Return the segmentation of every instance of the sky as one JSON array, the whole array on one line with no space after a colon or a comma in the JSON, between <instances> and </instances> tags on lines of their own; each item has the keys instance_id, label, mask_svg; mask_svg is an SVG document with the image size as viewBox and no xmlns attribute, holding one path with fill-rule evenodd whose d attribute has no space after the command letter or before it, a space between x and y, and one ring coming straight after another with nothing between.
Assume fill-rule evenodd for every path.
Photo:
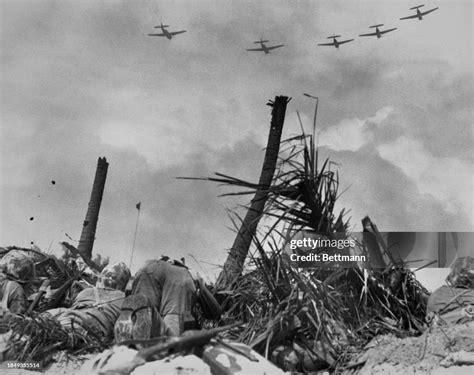
<instances>
[{"instance_id":1,"label":"sky","mask_svg":"<svg viewBox=\"0 0 474 375\"><path fill-rule=\"evenodd\" d=\"M299 134L298 111L307 132L311 132L315 101L302 93L318 96L317 140L320 154L338 164L342 194L337 208L349 210L351 229L361 230L360 220L368 214L382 231L473 231L473 42L473 6L471 0L425 1L425 8L440 7L422 20L398 20L412 13L409 8L420 4L412 1L269 1L0 1L1 26L0 183L0 246L35 246L53 252L62 240L77 245L87 208L98 157L106 157L110 165L93 250L112 260L129 262L137 217L136 203L142 201L132 269L136 270L144 261L165 254L176 258L185 257L189 265L205 275L216 275L235 237L228 211L235 210L242 215L246 200L217 196L232 191L210 182L179 180L179 176L209 177L218 172L252 181L258 180L268 134L271 110L265 103L279 94L292 97L287 109L283 138ZM357 37L379 22L398 29L379 39ZM160 22L170 25L170 30L188 30L171 40L148 36ZM245 51L261 38L286 46L267 54ZM337 48L316 46L334 33L356 40Z\"/></svg>"}]
</instances>

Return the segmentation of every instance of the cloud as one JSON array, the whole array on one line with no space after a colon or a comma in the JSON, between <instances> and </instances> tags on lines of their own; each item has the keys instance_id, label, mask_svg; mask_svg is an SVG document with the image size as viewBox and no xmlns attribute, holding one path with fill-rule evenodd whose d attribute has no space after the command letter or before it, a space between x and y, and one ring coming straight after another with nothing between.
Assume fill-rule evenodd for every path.
<instances>
[{"instance_id":1,"label":"cloud","mask_svg":"<svg viewBox=\"0 0 474 375\"><path fill-rule=\"evenodd\" d=\"M447 211L451 213L455 213L461 211L471 218L470 226L473 226L474 222L472 221L474 205L472 197L472 191L474 191L473 170L472 164L467 163L459 159L450 157L438 157L431 154L419 141L402 136L396 140L388 144L379 145L377 149L382 158L390 162L402 170L405 175L412 179L421 193L426 193L431 195L441 202Z\"/></svg>"},{"instance_id":2,"label":"cloud","mask_svg":"<svg viewBox=\"0 0 474 375\"><path fill-rule=\"evenodd\" d=\"M380 109L376 112L374 116L367 118L366 122L374 124L378 126L382 125L383 123L394 110L394 108L389 106Z\"/></svg>"},{"instance_id":3,"label":"cloud","mask_svg":"<svg viewBox=\"0 0 474 375\"><path fill-rule=\"evenodd\" d=\"M351 218L350 223L354 230L361 230L361 219L367 215L384 231L472 231L471 214L464 209L448 210L444 201L426 191L421 191L415 181L400 168L382 157L375 148L364 148L355 152L351 151L332 152L326 148L321 148L321 157L330 154L331 160L338 163L338 170L340 178L340 188L338 192L342 193L336 205L337 212L344 208Z\"/></svg>"},{"instance_id":4,"label":"cloud","mask_svg":"<svg viewBox=\"0 0 474 375\"><path fill-rule=\"evenodd\" d=\"M347 150L356 151L372 139L372 136L370 132L366 132L364 128L365 124L364 120L355 119L349 120L341 120L339 124L322 132L319 139L319 144L322 146L327 146L336 151Z\"/></svg>"},{"instance_id":5,"label":"cloud","mask_svg":"<svg viewBox=\"0 0 474 375\"><path fill-rule=\"evenodd\" d=\"M96 133L103 143L121 149L132 150L143 157L153 169L160 169L184 163L195 154L201 153L206 154L220 151L228 147L232 147L254 133L253 128L258 119L267 111L264 111L253 119L249 111L250 104L246 104L246 99L223 97L215 94L207 98L205 105L199 96L183 93L182 100L176 101L175 97L160 97L140 95L132 101L117 96L114 107L119 107L128 103L129 110L124 112L125 116L119 119L111 113L107 122L101 124ZM135 113L145 113L137 119ZM154 98L160 103L154 105Z\"/></svg>"},{"instance_id":6,"label":"cloud","mask_svg":"<svg viewBox=\"0 0 474 375\"><path fill-rule=\"evenodd\" d=\"M358 119L345 119L336 125L323 130L319 136L319 146L326 146L336 151L340 151L344 150L355 151L366 145L374 140L374 133L376 129L370 128L369 125L382 126L384 122L393 111L393 107L384 107L380 109L372 116L362 120Z\"/></svg>"}]
</instances>

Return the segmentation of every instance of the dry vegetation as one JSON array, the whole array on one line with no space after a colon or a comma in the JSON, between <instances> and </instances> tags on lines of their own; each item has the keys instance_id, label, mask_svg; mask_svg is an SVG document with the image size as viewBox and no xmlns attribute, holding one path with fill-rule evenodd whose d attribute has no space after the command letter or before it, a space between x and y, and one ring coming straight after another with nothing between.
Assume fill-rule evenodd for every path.
<instances>
[{"instance_id":1,"label":"dry vegetation","mask_svg":"<svg viewBox=\"0 0 474 375\"><path fill-rule=\"evenodd\" d=\"M265 212L265 226L255 235L253 254L247 266L248 271L235 282L232 289L219 291L225 311L224 321L238 320L248 323L238 334L234 333L234 338L248 344L268 358L276 348L284 346L293 348L300 360L298 364L277 360L278 364L292 370L309 371L324 368L340 371L347 366L355 354L376 335L390 333L403 337L420 335L425 329L425 313L427 292L416 280L410 270L399 264L389 263L386 269L374 269L364 263L355 268L309 269L296 268L284 250L290 234L306 229L323 234L328 237L348 235L348 223L343 212L336 214L334 209L338 194L339 183L337 172L331 171L329 159L318 165L318 152L308 145L307 138L304 134L283 142L282 157L273 183L269 190L269 198ZM258 185L220 174L208 180L246 189L242 192L234 192L226 195L254 194ZM368 255L363 244L358 244L358 252ZM238 225L238 215L234 222Z\"/></svg>"}]
</instances>

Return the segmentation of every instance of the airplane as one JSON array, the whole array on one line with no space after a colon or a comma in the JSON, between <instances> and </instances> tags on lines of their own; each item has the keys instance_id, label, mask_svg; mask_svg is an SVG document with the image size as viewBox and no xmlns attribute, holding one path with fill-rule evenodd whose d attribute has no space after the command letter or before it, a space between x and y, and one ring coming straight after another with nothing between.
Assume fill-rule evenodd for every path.
<instances>
[{"instance_id":1,"label":"airplane","mask_svg":"<svg viewBox=\"0 0 474 375\"><path fill-rule=\"evenodd\" d=\"M420 20L422 20L423 16L424 16L438 9L439 7L434 8L424 12L422 12L418 9L422 7L425 5L418 5L420 6L416 6L409 9L412 10L416 10L416 14L409 16L400 18L400 20L411 19L417 18Z\"/></svg>"},{"instance_id":2,"label":"airplane","mask_svg":"<svg viewBox=\"0 0 474 375\"><path fill-rule=\"evenodd\" d=\"M339 40L335 39L341 37L341 35L335 35L327 37L329 39L333 39L333 42L329 43L326 43L318 44L318 46L333 46L338 49L339 47L339 45L353 41L354 39L347 40L341 41L337 41Z\"/></svg>"},{"instance_id":3,"label":"airplane","mask_svg":"<svg viewBox=\"0 0 474 375\"><path fill-rule=\"evenodd\" d=\"M375 31L372 33L361 34L358 36L377 36L377 38L381 38L383 34L396 30L398 28L394 28L385 30L380 30L379 27L383 26L383 24L379 24L377 25L369 26L369 28L375 28Z\"/></svg>"},{"instance_id":4,"label":"airplane","mask_svg":"<svg viewBox=\"0 0 474 375\"><path fill-rule=\"evenodd\" d=\"M162 32L163 33L157 34L148 34L148 36L156 36L165 37L169 40L171 40L174 35L180 34L186 32L186 30L171 32L165 29L169 27L169 25L163 25L162 22L159 26L155 26L155 28L161 28Z\"/></svg>"},{"instance_id":5,"label":"airplane","mask_svg":"<svg viewBox=\"0 0 474 375\"><path fill-rule=\"evenodd\" d=\"M266 54L268 54L271 50L285 46L283 45L267 46L264 44L270 42L267 40L262 40L262 38L258 41L253 42L256 44L260 44L261 46L260 48L248 49L245 50L250 51L262 51Z\"/></svg>"}]
</instances>

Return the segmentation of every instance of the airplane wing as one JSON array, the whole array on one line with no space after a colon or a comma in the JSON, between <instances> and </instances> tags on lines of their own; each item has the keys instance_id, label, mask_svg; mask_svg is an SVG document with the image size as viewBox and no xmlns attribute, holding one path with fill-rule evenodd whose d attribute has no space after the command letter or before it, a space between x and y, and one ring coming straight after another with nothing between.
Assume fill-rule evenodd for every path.
<instances>
[{"instance_id":1,"label":"airplane wing","mask_svg":"<svg viewBox=\"0 0 474 375\"><path fill-rule=\"evenodd\" d=\"M384 34L395 30L398 28L391 28L393 29L389 29L381 31L379 32L382 34Z\"/></svg>"},{"instance_id":2,"label":"airplane wing","mask_svg":"<svg viewBox=\"0 0 474 375\"><path fill-rule=\"evenodd\" d=\"M166 36L166 35L162 33L163 34L148 34L148 36Z\"/></svg>"},{"instance_id":3,"label":"airplane wing","mask_svg":"<svg viewBox=\"0 0 474 375\"><path fill-rule=\"evenodd\" d=\"M417 16L419 15L415 14L410 16L400 18L400 20L410 19L417 18L419 17Z\"/></svg>"},{"instance_id":4,"label":"airplane wing","mask_svg":"<svg viewBox=\"0 0 474 375\"><path fill-rule=\"evenodd\" d=\"M377 34L375 31L374 33L361 34L358 36L376 36Z\"/></svg>"},{"instance_id":5,"label":"airplane wing","mask_svg":"<svg viewBox=\"0 0 474 375\"><path fill-rule=\"evenodd\" d=\"M435 7L437 8L434 8L430 10L423 12L421 12L422 17L423 16L428 14L438 9L440 7Z\"/></svg>"},{"instance_id":6,"label":"airplane wing","mask_svg":"<svg viewBox=\"0 0 474 375\"><path fill-rule=\"evenodd\" d=\"M275 45L277 46L272 46L266 47L267 50L271 50L285 46L283 45Z\"/></svg>"},{"instance_id":7,"label":"airplane wing","mask_svg":"<svg viewBox=\"0 0 474 375\"><path fill-rule=\"evenodd\" d=\"M246 49L246 51L264 51L264 49L262 48L257 48L253 49Z\"/></svg>"},{"instance_id":8,"label":"airplane wing","mask_svg":"<svg viewBox=\"0 0 474 375\"><path fill-rule=\"evenodd\" d=\"M318 44L318 46L335 46L335 43L333 42L331 43L326 43Z\"/></svg>"},{"instance_id":9,"label":"airplane wing","mask_svg":"<svg viewBox=\"0 0 474 375\"><path fill-rule=\"evenodd\" d=\"M180 34L186 32L186 30L181 30L183 31L170 32L171 35L175 35Z\"/></svg>"},{"instance_id":10,"label":"airplane wing","mask_svg":"<svg viewBox=\"0 0 474 375\"><path fill-rule=\"evenodd\" d=\"M351 40L338 41L339 44L342 44L347 43L355 40L353 39L349 39Z\"/></svg>"}]
</instances>

